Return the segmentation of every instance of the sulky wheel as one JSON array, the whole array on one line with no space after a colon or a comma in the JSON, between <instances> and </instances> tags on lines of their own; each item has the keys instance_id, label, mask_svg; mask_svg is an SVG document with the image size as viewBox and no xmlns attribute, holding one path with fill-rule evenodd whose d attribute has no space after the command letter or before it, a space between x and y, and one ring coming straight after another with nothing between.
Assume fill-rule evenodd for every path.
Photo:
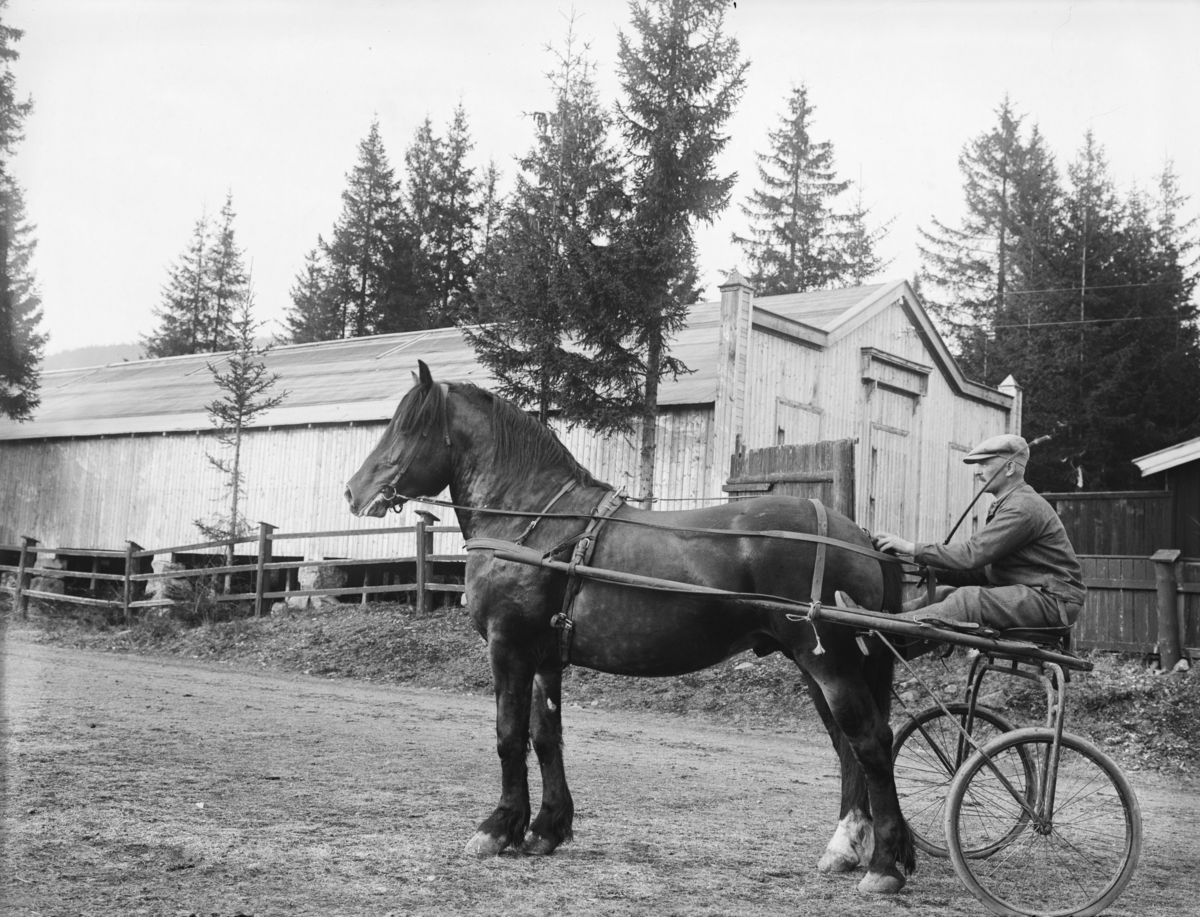
<instances>
[{"instance_id":1,"label":"sulky wheel","mask_svg":"<svg viewBox=\"0 0 1200 917\"><path fill-rule=\"evenodd\" d=\"M946 837L953 865L962 882L994 913L1002 915L1095 915L1118 898L1133 873L1141 850L1141 813L1133 790L1115 763L1084 738L1063 734L1051 813L1046 807L1046 763L1055 738L1052 729L1024 728L995 739L968 760L953 781L946 807ZM1037 775L1034 799L1029 803L1020 789L1028 760L1035 762ZM998 847L987 857L972 856L969 851ZM1014 834L1013 826L1020 821L1022 830Z\"/></svg>"},{"instance_id":2,"label":"sulky wheel","mask_svg":"<svg viewBox=\"0 0 1200 917\"><path fill-rule=\"evenodd\" d=\"M955 774L977 749L962 736L959 727L966 727L968 707L965 703L946 704L947 716L941 707L930 707L912 716L897 730L893 744L893 764L896 787L902 811L918 847L930 855L944 858L949 855L945 842L945 807L948 791ZM980 747L1005 733L1014 731L1015 727L997 713L977 705L971 725L971 736ZM1026 761L1026 787L1032 784L1032 764ZM971 855L985 855L986 849Z\"/></svg>"}]
</instances>

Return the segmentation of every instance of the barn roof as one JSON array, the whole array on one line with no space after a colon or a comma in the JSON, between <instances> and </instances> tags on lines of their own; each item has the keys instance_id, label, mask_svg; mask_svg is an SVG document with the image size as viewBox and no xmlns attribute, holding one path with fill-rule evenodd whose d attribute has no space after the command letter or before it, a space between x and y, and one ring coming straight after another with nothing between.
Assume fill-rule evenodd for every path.
<instances>
[{"instance_id":1,"label":"barn roof","mask_svg":"<svg viewBox=\"0 0 1200 917\"><path fill-rule=\"evenodd\" d=\"M264 356L264 364L280 377L275 392L287 391L285 403L259 417L256 426L274 426L378 421L390 419L400 397L410 386L417 359L424 359L437 379L475 382L486 387L492 382L459 330L450 328L308 344L276 346ZM127 362L43 373L41 380L41 403L32 421L20 424L0 418L0 440L37 439L178 432L212 429L205 407L219 395L207 365L228 358L220 353ZM755 298L756 320L773 321L821 346L905 284L901 282ZM694 372L663 382L658 399L663 406L706 404L715 401L720 301L694 304L685 325L672 344L672 353Z\"/></svg>"}]
</instances>

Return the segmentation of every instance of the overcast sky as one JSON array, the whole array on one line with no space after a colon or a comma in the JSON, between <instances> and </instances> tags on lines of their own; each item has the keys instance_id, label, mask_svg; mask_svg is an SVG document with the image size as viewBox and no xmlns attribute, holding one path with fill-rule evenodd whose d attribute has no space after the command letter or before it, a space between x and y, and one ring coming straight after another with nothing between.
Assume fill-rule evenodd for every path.
<instances>
[{"instance_id":1,"label":"overcast sky","mask_svg":"<svg viewBox=\"0 0 1200 917\"><path fill-rule=\"evenodd\" d=\"M603 97L615 100L617 30L630 31L625 0L431 0L425 3L361 0L10 0L4 19L26 33L15 70L18 92L36 103L14 165L39 242L35 262L52 352L86 345L131 342L150 330L170 264L180 256L202 211L215 214L232 191L237 238L252 266L260 319L281 320L304 255L338 218L346 175L374 117L398 174L413 133L427 114L440 133L460 100L468 114L478 167L495 158L508 184L534 133L528 113L547 108L548 43L561 44L571 8L597 62ZM712 292L727 270L744 262L729 234L746 230L737 205L753 187L756 160L793 84L806 83L815 107L814 136L833 141L840 176L861 182L877 220L895 219L880 252L894 261L886 277L911 277L917 267L916 228L961 215L961 179L956 160L964 142L990 127L1003 96L1040 127L1064 168L1090 127L1105 148L1119 189L1149 185L1170 156L1196 211L1200 191L1200 1L1120 2L915 2L740 0L727 21L751 66L722 167L741 176L733 207L700 235L702 276Z\"/></svg>"}]
</instances>

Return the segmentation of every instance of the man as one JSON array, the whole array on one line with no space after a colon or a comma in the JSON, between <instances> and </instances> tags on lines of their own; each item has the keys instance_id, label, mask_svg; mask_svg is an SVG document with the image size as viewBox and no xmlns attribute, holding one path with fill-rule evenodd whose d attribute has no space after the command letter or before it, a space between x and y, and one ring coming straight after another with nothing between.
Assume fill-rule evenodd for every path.
<instances>
[{"instance_id":1,"label":"man","mask_svg":"<svg viewBox=\"0 0 1200 917\"><path fill-rule=\"evenodd\" d=\"M934 568L939 584L933 605L923 596L905 604L904 617L923 619L930 617L985 625L998 630L1017 628L1053 628L1074 625L1086 593L1078 560L1054 509L1023 480L1030 449L1023 437L1007 434L987 439L970 452L963 462L980 466L975 475L985 481L985 490L996 498L989 511L986 525L966 542L946 545L916 544L892 533L879 533L874 540L879 551L911 555L917 563ZM839 605L847 597L839 593Z\"/></svg>"}]
</instances>

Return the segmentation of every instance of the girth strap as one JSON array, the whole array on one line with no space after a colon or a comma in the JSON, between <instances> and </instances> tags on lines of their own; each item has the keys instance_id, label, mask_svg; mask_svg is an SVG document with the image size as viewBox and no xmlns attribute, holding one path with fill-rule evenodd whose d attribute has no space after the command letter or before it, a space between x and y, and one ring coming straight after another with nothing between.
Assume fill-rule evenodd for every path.
<instances>
[{"instance_id":1,"label":"girth strap","mask_svg":"<svg viewBox=\"0 0 1200 917\"><path fill-rule=\"evenodd\" d=\"M583 578L575 572L579 566L588 566L594 550L599 530L605 522L624 502L623 494L610 490L595 509L587 527L575 542L572 558L568 566L568 578L561 612L551 618L551 625L559 629L560 660L565 665L570 663L570 650L574 624L571 615L574 602L583 584Z\"/></svg>"}]
</instances>

